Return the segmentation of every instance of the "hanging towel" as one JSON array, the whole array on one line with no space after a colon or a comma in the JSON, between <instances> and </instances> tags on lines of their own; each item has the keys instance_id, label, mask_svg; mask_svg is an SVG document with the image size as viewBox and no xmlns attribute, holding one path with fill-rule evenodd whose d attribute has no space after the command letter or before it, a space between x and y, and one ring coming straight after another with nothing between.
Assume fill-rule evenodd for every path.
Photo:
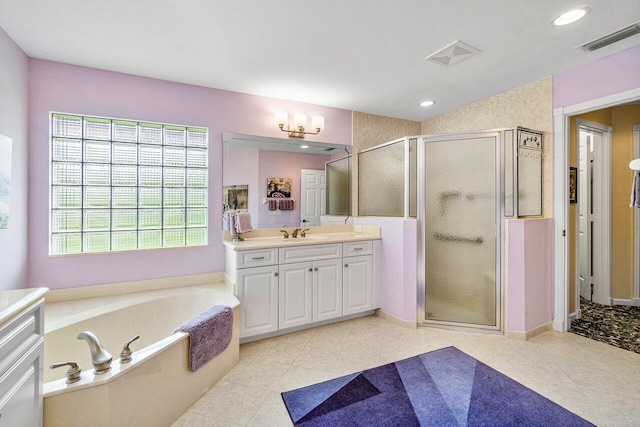
<instances>
[{"instance_id":1,"label":"hanging towel","mask_svg":"<svg viewBox=\"0 0 640 427\"><path fill-rule=\"evenodd\" d=\"M233 326L233 312L230 306L216 305L211 307L192 319L177 328L172 332L185 332L189 333L189 365L191 373L196 371L225 350L231 342Z\"/></svg>"},{"instance_id":2,"label":"hanging towel","mask_svg":"<svg viewBox=\"0 0 640 427\"><path fill-rule=\"evenodd\" d=\"M284 199L279 201L279 208L282 210L293 210L294 206L294 203L292 199Z\"/></svg>"},{"instance_id":3,"label":"hanging towel","mask_svg":"<svg viewBox=\"0 0 640 427\"><path fill-rule=\"evenodd\" d=\"M632 185L631 200L630 207L640 208L640 171L634 171L634 177Z\"/></svg>"},{"instance_id":4,"label":"hanging towel","mask_svg":"<svg viewBox=\"0 0 640 427\"><path fill-rule=\"evenodd\" d=\"M223 216L228 222L229 230L232 235L237 235L237 225L236 227L237 219L237 215L239 211L235 210L230 210L226 212L225 212Z\"/></svg>"},{"instance_id":5,"label":"hanging towel","mask_svg":"<svg viewBox=\"0 0 640 427\"><path fill-rule=\"evenodd\" d=\"M278 201L276 200L269 200L268 202L269 210L272 211L277 210L278 208Z\"/></svg>"},{"instance_id":6,"label":"hanging towel","mask_svg":"<svg viewBox=\"0 0 640 427\"><path fill-rule=\"evenodd\" d=\"M252 231L251 218L249 212L240 212L235 215L236 217L235 225L237 234L244 233Z\"/></svg>"}]
</instances>

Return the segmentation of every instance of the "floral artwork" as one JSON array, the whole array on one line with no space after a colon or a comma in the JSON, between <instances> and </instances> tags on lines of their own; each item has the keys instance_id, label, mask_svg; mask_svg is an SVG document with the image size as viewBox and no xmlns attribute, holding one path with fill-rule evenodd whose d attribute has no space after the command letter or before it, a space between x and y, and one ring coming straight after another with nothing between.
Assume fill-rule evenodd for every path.
<instances>
[{"instance_id":1,"label":"floral artwork","mask_svg":"<svg viewBox=\"0 0 640 427\"><path fill-rule=\"evenodd\" d=\"M223 187L223 211L225 212L228 210L234 210L247 211L248 201L248 185L230 185Z\"/></svg>"},{"instance_id":2,"label":"floral artwork","mask_svg":"<svg viewBox=\"0 0 640 427\"><path fill-rule=\"evenodd\" d=\"M267 178L267 198L291 198L291 178Z\"/></svg>"}]
</instances>

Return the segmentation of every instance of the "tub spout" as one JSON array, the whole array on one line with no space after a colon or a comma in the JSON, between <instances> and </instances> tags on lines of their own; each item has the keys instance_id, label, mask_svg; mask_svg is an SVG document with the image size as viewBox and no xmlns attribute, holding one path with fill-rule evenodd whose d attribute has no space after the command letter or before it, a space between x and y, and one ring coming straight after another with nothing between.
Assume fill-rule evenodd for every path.
<instances>
[{"instance_id":1,"label":"tub spout","mask_svg":"<svg viewBox=\"0 0 640 427\"><path fill-rule=\"evenodd\" d=\"M91 353L92 362L96 375L102 374L108 372L111 368L112 357L110 353L104 349L95 335L88 331L84 331L77 335L77 339L82 339L86 340L89 346Z\"/></svg>"}]
</instances>

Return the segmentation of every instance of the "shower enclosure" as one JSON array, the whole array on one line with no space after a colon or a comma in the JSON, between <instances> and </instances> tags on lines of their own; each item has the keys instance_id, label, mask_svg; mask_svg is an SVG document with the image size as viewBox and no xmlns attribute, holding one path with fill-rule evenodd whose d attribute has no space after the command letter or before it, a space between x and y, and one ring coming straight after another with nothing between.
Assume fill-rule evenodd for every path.
<instances>
[{"instance_id":1,"label":"shower enclosure","mask_svg":"<svg viewBox=\"0 0 640 427\"><path fill-rule=\"evenodd\" d=\"M390 216L417 217L419 234L418 310L420 322L427 323L497 330L502 329L503 261L503 247L502 232L504 219L542 215L542 133L521 128L490 131L408 137L359 152L359 216Z\"/></svg>"}]
</instances>

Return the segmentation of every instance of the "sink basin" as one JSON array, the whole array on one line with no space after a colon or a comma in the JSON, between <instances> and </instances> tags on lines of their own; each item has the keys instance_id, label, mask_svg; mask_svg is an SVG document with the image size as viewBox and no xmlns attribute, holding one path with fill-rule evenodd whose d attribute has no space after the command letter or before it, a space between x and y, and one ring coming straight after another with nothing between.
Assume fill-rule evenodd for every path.
<instances>
[{"instance_id":1,"label":"sink basin","mask_svg":"<svg viewBox=\"0 0 640 427\"><path fill-rule=\"evenodd\" d=\"M313 235L308 235L305 237L300 239L305 240L305 239L312 240L325 240L329 238L329 236L325 235L315 235L311 234Z\"/></svg>"}]
</instances>

